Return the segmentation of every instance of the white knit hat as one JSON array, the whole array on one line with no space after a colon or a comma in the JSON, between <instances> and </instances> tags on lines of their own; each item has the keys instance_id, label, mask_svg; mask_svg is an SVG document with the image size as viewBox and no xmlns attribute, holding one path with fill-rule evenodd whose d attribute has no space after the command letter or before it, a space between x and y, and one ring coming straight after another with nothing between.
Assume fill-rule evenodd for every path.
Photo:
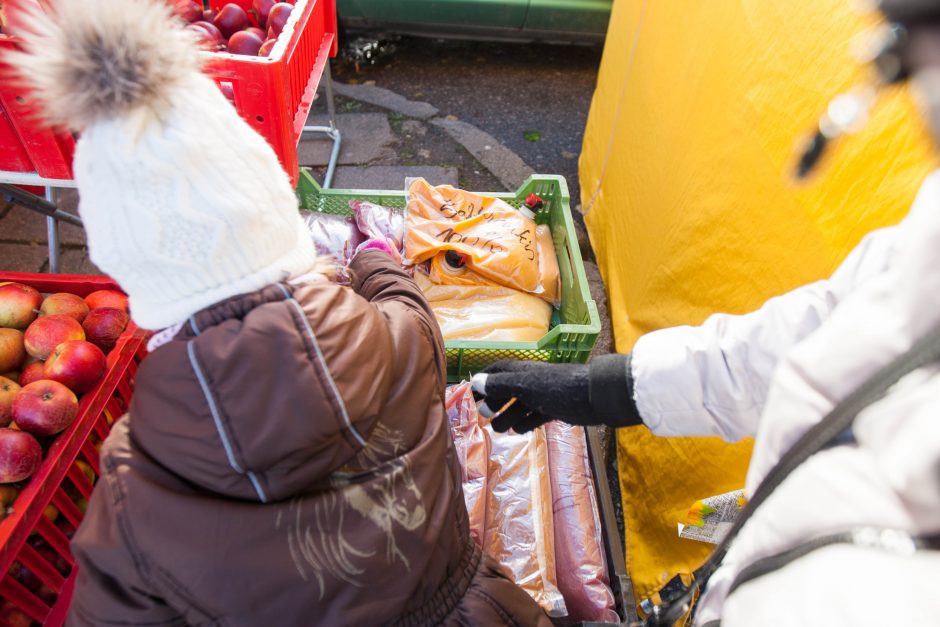
<instances>
[{"instance_id":1,"label":"white knit hat","mask_svg":"<svg viewBox=\"0 0 940 627\"><path fill-rule=\"evenodd\" d=\"M143 328L158 329L182 322L197 311L222 300L311 270L317 259L298 211L298 204L288 178L268 143L242 120L212 81L201 73L194 39L170 13L164 0L96 0L93 12L85 0L57 0L54 16L30 18L35 32L26 35L29 53L9 56L24 78L32 83L50 121L80 130L73 166L91 260L103 271L114 277L129 296L132 319Z\"/></svg>"}]
</instances>

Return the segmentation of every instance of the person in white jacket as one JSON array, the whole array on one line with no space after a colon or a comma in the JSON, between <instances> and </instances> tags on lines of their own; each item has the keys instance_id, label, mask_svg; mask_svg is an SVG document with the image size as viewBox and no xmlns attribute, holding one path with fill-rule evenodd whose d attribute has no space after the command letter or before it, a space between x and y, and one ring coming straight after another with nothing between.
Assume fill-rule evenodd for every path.
<instances>
[{"instance_id":1,"label":"person in white jacket","mask_svg":"<svg viewBox=\"0 0 940 627\"><path fill-rule=\"evenodd\" d=\"M870 233L830 277L771 299L750 315L713 315L700 326L663 329L640 337L631 354L600 356L587 365L503 361L485 370L486 380L477 389L486 396L483 413L492 413L514 397L518 401L494 418L494 429L528 431L553 418L577 424L642 425L661 436L719 436L731 442L753 435L755 443L745 488L751 496L769 471L806 431L818 423L842 400L940 324L940 174L927 178L907 217L897 226ZM737 535L698 601L694 624L749 625L940 625L940 542L940 363L935 362L903 376L883 397L858 412L851 431L798 466L754 512ZM940 128L940 0L882 0L882 11L905 27L903 60L937 138ZM734 582L745 568L768 563L775 560L763 575Z\"/></svg>"}]
</instances>

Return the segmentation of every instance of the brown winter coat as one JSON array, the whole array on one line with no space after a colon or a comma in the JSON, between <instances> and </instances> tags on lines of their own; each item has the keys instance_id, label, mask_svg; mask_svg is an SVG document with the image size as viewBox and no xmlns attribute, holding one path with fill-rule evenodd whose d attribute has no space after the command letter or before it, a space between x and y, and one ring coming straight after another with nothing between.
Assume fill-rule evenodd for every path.
<instances>
[{"instance_id":1,"label":"brown winter coat","mask_svg":"<svg viewBox=\"0 0 940 627\"><path fill-rule=\"evenodd\" d=\"M353 290L318 279L299 286L279 284L220 303L194 315L171 342L153 351L140 368L129 416L117 423L102 450L102 474L72 548L81 568L69 622L76 625L143 625L182 624L255 626L421 624L474 625L551 625L543 611L470 541L459 473L444 407L445 364L441 337L428 306L415 284L380 251L365 251L353 261Z\"/></svg>"}]
</instances>

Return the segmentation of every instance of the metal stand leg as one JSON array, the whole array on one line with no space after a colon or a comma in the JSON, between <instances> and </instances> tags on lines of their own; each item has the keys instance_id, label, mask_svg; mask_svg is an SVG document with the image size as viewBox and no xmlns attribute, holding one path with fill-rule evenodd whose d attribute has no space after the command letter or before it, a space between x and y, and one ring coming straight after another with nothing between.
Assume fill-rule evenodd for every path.
<instances>
[{"instance_id":1,"label":"metal stand leg","mask_svg":"<svg viewBox=\"0 0 940 627\"><path fill-rule=\"evenodd\" d=\"M326 93L329 118L329 126L317 126L313 125L304 127L303 132L319 132L324 133L330 137L333 142L332 149L322 187L325 189L331 186L341 144L341 131L336 127L335 108L330 67L328 61L324 69L324 84Z\"/></svg>"},{"instance_id":2,"label":"metal stand leg","mask_svg":"<svg viewBox=\"0 0 940 627\"><path fill-rule=\"evenodd\" d=\"M59 240L58 221L56 217L52 216L47 216L47 231L49 255L49 273L59 273ZM55 188L51 187L45 187L45 199L53 205L56 205L56 195Z\"/></svg>"}]
</instances>

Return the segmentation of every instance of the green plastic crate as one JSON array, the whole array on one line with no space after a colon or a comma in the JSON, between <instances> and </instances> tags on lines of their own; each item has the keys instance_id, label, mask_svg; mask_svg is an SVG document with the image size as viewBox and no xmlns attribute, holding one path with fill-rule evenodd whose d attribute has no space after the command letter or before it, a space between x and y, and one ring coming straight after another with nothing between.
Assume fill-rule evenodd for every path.
<instances>
[{"instance_id":1,"label":"green plastic crate","mask_svg":"<svg viewBox=\"0 0 940 627\"><path fill-rule=\"evenodd\" d=\"M546 202L535 218L537 223L549 225L558 261L562 285L562 305L553 312L552 325L547 334L536 342L445 341L449 382L457 382L468 378L486 366L501 359L534 360L549 362L587 362L600 330L600 320L595 302L591 299L570 211L568 189L563 176L533 175L524 182L516 193L485 193L504 200L514 207L520 207L528 194L535 193ZM302 208L331 214L352 215L347 201L354 199L365 200L388 207L405 208L405 191L322 189L307 171L301 170L297 191Z\"/></svg>"}]
</instances>

